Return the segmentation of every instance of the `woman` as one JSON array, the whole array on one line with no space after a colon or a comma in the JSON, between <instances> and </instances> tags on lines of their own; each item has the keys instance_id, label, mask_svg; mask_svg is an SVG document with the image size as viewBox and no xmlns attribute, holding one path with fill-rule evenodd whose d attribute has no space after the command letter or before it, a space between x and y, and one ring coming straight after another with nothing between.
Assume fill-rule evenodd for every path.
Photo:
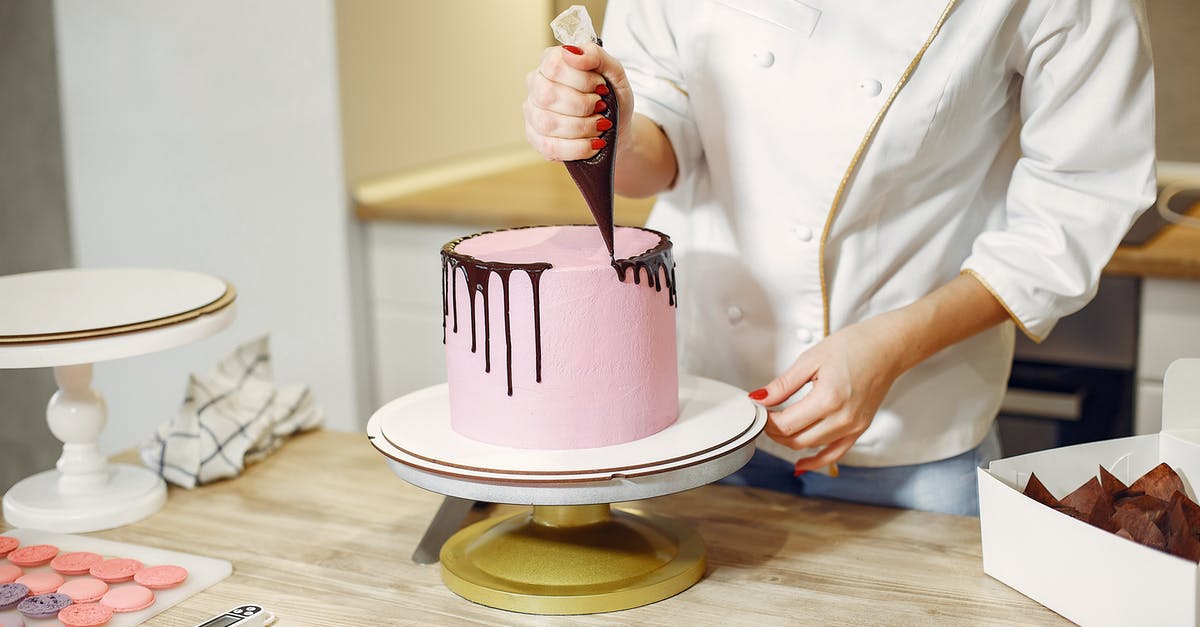
<instances>
[{"instance_id":1,"label":"woman","mask_svg":"<svg viewBox=\"0 0 1200 627\"><path fill-rule=\"evenodd\" d=\"M625 196L659 195L649 225L673 236L678 261L684 365L693 372L752 388L751 398L770 408L765 435L800 454L791 468L761 452L742 474L754 484L878 504L966 514L977 512L975 467L999 455L992 426L1006 386L1016 328L1039 342L1060 318L1080 308L1094 295L1100 272L1129 226L1154 197L1153 78L1141 6L1128 0L1079 0L1045 3L982 0L850 3L663 0L609 3L604 32L605 46L550 47L529 79L525 115L527 138L547 159L587 158L600 148L597 105L606 78L620 100L615 189ZM809 472L835 462L842 468L837 479Z\"/></svg>"}]
</instances>

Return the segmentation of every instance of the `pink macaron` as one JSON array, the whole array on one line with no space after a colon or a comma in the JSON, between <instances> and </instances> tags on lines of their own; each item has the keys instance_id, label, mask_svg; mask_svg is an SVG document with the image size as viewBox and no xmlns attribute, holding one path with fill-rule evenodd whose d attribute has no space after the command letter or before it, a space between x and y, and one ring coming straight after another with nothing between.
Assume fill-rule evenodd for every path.
<instances>
[{"instance_id":1,"label":"pink macaron","mask_svg":"<svg viewBox=\"0 0 1200 627\"><path fill-rule=\"evenodd\" d=\"M78 575L87 574L91 567L101 562L104 558L100 555L96 553L83 551L60 554L52 559L49 566L54 570L64 575Z\"/></svg>"},{"instance_id":2,"label":"pink macaron","mask_svg":"<svg viewBox=\"0 0 1200 627\"><path fill-rule=\"evenodd\" d=\"M123 558L110 558L93 565L89 570L91 575L107 583L118 583L132 580L135 573L143 568L142 562L133 559Z\"/></svg>"},{"instance_id":3,"label":"pink macaron","mask_svg":"<svg viewBox=\"0 0 1200 627\"><path fill-rule=\"evenodd\" d=\"M0 536L0 557L3 557L19 546L19 540L10 536Z\"/></svg>"},{"instance_id":4,"label":"pink macaron","mask_svg":"<svg viewBox=\"0 0 1200 627\"><path fill-rule=\"evenodd\" d=\"M18 578L24 575L24 571L19 567L10 563L0 563L0 583L10 583L14 581Z\"/></svg>"},{"instance_id":5,"label":"pink macaron","mask_svg":"<svg viewBox=\"0 0 1200 627\"><path fill-rule=\"evenodd\" d=\"M109 591L109 585L101 580L90 577L84 577L65 582L56 591L70 597L74 603L83 604L97 602Z\"/></svg>"},{"instance_id":6,"label":"pink macaron","mask_svg":"<svg viewBox=\"0 0 1200 627\"><path fill-rule=\"evenodd\" d=\"M129 585L110 589L102 598L100 603L120 613L138 611L150 607L155 602L155 595L153 591L140 585Z\"/></svg>"},{"instance_id":7,"label":"pink macaron","mask_svg":"<svg viewBox=\"0 0 1200 627\"><path fill-rule=\"evenodd\" d=\"M31 545L18 548L11 551L7 556L8 560L15 565L23 567L31 567L44 565L48 563L57 555L59 551L58 547L47 544Z\"/></svg>"},{"instance_id":8,"label":"pink macaron","mask_svg":"<svg viewBox=\"0 0 1200 627\"><path fill-rule=\"evenodd\" d=\"M182 567L174 565L158 565L139 570L134 576L134 582L153 590L168 589L183 583L188 578L188 571Z\"/></svg>"},{"instance_id":9,"label":"pink macaron","mask_svg":"<svg viewBox=\"0 0 1200 627\"><path fill-rule=\"evenodd\" d=\"M85 604L75 604L61 610L56 618L66 627L98 627L106 624L112 619L114 612L112 608L96 603L89 603Z\"/></svg>"},{"instance_id":10,"label":"pink macaron","mask_svg":"<svg viewBox=\"0 0 1200 627\"><path fill-rule=\"evenodd\" d=\"M16 583L25 584L29 589L31 595L40 595L55 592L60 586L64 584L64 578L60 574L50 571L38 571L25 574L17 579Z\"/></svg>"}]
</instances>

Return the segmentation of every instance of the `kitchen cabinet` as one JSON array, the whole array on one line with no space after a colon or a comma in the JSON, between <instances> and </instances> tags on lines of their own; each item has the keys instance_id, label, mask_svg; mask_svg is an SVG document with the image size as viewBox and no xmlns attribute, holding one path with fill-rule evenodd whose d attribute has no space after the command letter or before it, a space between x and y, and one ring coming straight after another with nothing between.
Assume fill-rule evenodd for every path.
<instances>
[{"instance_id":1,"label":"kitchen cabinet","mask_svg":"<svg viewBox=\"0 0 1200 627\"><path fill-rule=\"evenodd\" d=\"M373 331L373 384L375 408L408 392L446 381L446 374L442 338L441 271L440 249L447 242L469 233L489 229L492 225L465 225L376 221L369 224L366 231L370 318Z\"/></svg>"},{"instance_id":2,"label":"kitchen cabinet","mask_svg":"<svg viewBox=\"0 0 1200 627\"><path fill-rule=\"evenodd\" d=\"M1167 366L1175 360L1184 357L1200 357L1200 280L1145 278L1142 283L1141 294L1134 425L1135 434L1157 433L1160 429L1162 401L1162 380Z\"/></svg>"}]
</instances>

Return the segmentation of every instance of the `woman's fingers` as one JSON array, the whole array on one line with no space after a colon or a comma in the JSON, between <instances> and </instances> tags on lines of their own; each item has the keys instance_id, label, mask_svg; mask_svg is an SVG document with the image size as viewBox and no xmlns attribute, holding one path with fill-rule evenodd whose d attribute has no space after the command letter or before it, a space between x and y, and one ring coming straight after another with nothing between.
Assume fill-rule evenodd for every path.
<instances>
[{"instance_id":1,"label":"woman's fingers","mask_svg":"<svg viewBox=\"0 0 1200 627\"><path fill-rule=\"evenodd\" d=\"M545 49L537 72L548 81L570 87L581 93L596 93L598 87L604 84L604 78L598 70L602 64L600 53L585 53L581 55L573 54L564 45ZM591 46L598 51L599 47Z\"/></svg>"},{"instance_id":2,"label":"woman's fingers","mask_svg":"<svg viewBox=\"0 0 1200 627\"><path fill-rule=\"evenodd\" d=\"M817 373L818 359L809 357L811 351L801 354L793 364L782 374L762 388L755 390L749 394L750 398L768 407L779 405L789 399L803 387L812 381Z\"/></svg>"},{"instance_id":3,"label":"woman's fingers","mask_svg":"<svg viewBox=\"0 0 1200 627\"><path fill-rule=\"evenodd\" d=\"M846 454L857 439L859 434L853 434L841 438L833 442L813 456L798 460L795 465L795 472L797 476L805 472L830 465L838 461Z\"/></svg>"},{"instance_id":4,"label":"woman's fingers","mask_svg":"<svg viewBox=\"0 0 1200 627\"><path fill-rule=\"evenodd\" d=\"M544 77L538 76L531 81L527 101L537 108L568 116L583 117L592 115L603 110L600 95L593 93L583 93L567 85L550 81Z\"/></svg>"},{"instance_id":5,"label":"woman's fingers","mask_svg":"<svg viewBox=\"0 0 1200 627\"><path fill-rule=\"evenodd\" d=\"M606 145L603 140L595 139L579 139L573 140L531 135L527 129L526 136L529 144L540 154L548 160L557 161L572 161L590 158Z\"/></svg>"},{"instance_id":6,"label":"woman's fingers","mask_svg":"<svg viewBox=\"0 0 1200 627\"><path fill-rule=\"evenodd\" d=\"M573 48L579 55L565 47L546 48L539 68L526 76L527 97L523 105L526 135L529 144L547 159L563 161L590 158L607 143L598 136L612 127L612 122L599 113L607 107L596 90L605 91L604 78L593 70L600 65L599 48L593 45L586 54L582 48Z\"/></svg>"}]
</instances>

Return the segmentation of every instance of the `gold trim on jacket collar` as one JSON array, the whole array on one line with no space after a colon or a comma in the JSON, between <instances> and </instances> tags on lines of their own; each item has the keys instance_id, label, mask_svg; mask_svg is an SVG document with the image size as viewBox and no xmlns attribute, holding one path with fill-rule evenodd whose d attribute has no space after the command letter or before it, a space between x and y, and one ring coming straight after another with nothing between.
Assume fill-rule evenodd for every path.
<instances>
[{"instance_id":1,"label":"gold trim on jacket collar","mask_svg":"<svg viewBox=\"0 0 1200 627\"><path fill-rule=\"evenodd\" d=\"M855 153L838 186L821 235L819 254L819 273L823 312L823 332L826 337L830 332L830 317L829 292L826 280L825 259L825 251L828 237L837 211L841 203L846 188L870 142L877 131L885 115L900 91L910 78L927 50L934 41L958 0L950 0L939 17L932 31L917 54L905 69L900 79L875 117Z\"/></svg>"}]
</instances>

